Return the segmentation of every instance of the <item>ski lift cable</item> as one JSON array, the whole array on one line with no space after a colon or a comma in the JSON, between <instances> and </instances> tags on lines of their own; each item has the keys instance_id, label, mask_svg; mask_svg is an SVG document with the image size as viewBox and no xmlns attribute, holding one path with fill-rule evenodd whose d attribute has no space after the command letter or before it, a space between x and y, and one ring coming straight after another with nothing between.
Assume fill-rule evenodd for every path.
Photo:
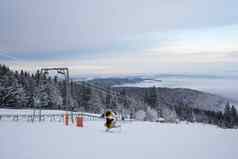
<instances>
[{"instance_id":1,"label":"ski lift cable","mask_svg":"<svg viewBox=\"0 0 238 159\"><path fill-rule=\"evenodd\" d=\"M120 95L119 97L118 94L110 90L108 90L104 88L102 88L92 84L87 83L89 82L84 82L78 81L77 84L81 85L85 85L95 90L100 92L101 93L108 95L112 95L113 96L117 98L115 99L122 98ZM121 114L122 114L122 112L124 111L120 110Z\"/></svg>"},{"instance_id":2,"label":"ski lift cable","mask_svg":"<svg viewBox=\"0 0 238 159\"><path fill-rule=\"evenodd\" d=\"M94 89L96 89L103 93L108 95L112 95L117 97L121 99L128 100L126 99L134 100L134 99L128 96L127 95L123 96L117 92L104 88L98 86L94 84L88 83L90 82L87 82L83 81L85 82L78 81L78 84L82 84L81 85L85 84Z\"/></svg>"},{"instance_id":3,"label":"ski lift cable","mask_svg":"<svg viewBox=\"0 0 238 159\"><path fill-rule=\"evenodd\" d=\"M7 55L3 53L0 53L0 56L10 59L15 61L18 60L16 57Z\"/></svg>"},{"instance_id":4,"label":"ski lift cable","mask_svg":"<svg viewBox=\"0 0 238 159\"><path fill-rule=\"evenodd\" d=\"M118 92L110 90L108 90L104 88L99 87L92 84L89 85L94 86L104 90L109 91L109 93L113 93L113 95L119 97L121 99L128 100L126 99L134 100L134 98L132 98L127 95L124 96L122 95Z\"/></svg>"},{"instance_id":5,"label":"ski lift cable","mask_svg":"<svg viewBox=\"0 0 238 159\"><path fill-rule=\"evenodd\" d=\"M97 85L86 82L86 84L90 86L101 90L114 95L117 96L123 96L118 92L114 91L104 88L97 86Z\"/></svg>"},{"instance_id":6,"label":"ski lift cable","mask_svg":"<svg viewBox=\"0 0 238 159\"><path fill-rule=\"evenodd\" d=\"M96 90L100 92L101 93L103 93L107 95L115 95L109 90L107 90L103 88L101 88L97 86L95 86L91 84L84 82L77 82L77 84L86 86Z\"/></svg>"},{"instance_id":7,"label":"ski lift cable","mask_svg":"<svg viewBox=\"0 0 238 159\"><path fill-rule=\"evenodd\" d=\"M84 82L78 81L77 84L84 85L85 86L86 85L91 88L96 89L102 92L103 93L108 94L110 93L106 90L102 88L100 88L96 86L92 86L91 84Z\"/></svg>"},{"instance_id":8,"label":"ski lift cable","mask_svg":"<svg viewBox=\"0 0 238 159\"><path fill-rule=\"evenodd\" d=\"M25 62L21 59L11 55L6 55L8 54L4 52L7 52L3 50L0 50L0 56L5 58L10 59L6 61L9 61L7 62L11 61L9 62L11 63L17 67L21 68L19 67L23 66L19 63L21 62Z\"/></svg>"},{"instance_id":9,"label":"ski lift cable","mask_svg":"<svg viewBox=\"0 0 238 159\"><path fill-rule=\"evenodd\" d=\"M85 82L78 81L78 84L82 85L84 84L85 86L85 84L89 87L94 89L100 92L101 93L103 93L107 95L114 95L112 96L116 97L117 101L119 99L121 99L125 101L129 101L133 103L134 100L135 102L135 99L130 97L126 95L127 96L123 96L117 92L109 90L105 88L102 88L98 86L92 84L88 84L90 83L83 81ZM119 110L121 111L121 114L123 114L123 110ZM111 93L115 92L114 93L114 94Z\"/></svg>"}]
</instances>

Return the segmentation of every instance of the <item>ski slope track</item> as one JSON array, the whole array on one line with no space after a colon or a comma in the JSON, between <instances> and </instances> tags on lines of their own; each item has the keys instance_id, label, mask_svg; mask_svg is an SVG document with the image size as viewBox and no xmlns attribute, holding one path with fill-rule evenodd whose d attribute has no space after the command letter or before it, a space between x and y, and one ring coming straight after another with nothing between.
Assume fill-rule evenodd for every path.
<instances>
[{"instance_id":1,"label":"ski slope track","mask_svg":"<svg viewBox=\"0 0 238 159\"><path fill-rule=\"evenodd\" d=\"M84 128L78 128L73 125L65 126L61 123L57 122L34 122L34 123L22 121L15 122L11 121L0 121L0 158L3 159L160 159L238 159L238 153L237 149L238 145L238 131L233 129L222 129L214 126L196 123L192 124L181 123L177 124L162 123L142 122L132 122L122 123L122 130L116 129L110 132L105 132L104 121L84 121Z\"/></svg>"}]
</instances>

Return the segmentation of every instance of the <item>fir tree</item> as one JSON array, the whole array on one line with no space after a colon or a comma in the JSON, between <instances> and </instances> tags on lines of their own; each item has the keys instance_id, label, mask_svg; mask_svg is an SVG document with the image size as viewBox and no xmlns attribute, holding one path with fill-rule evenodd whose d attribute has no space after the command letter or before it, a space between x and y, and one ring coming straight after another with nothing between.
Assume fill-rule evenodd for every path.
<instances>
[{"instance_id":1,"label":"fir tree","mask_svg":"<svg viewBox=\"0 0 238 159\"><path fill-rule=\"evenodd\" d=\"M231 114L231 124L234 125L232 126L237 125L237 111L235 107L234 106L233 104L230 111L232 112L230 112Z\"/></svg>"},{"instance_id":2,"label":"fir tree","mask_svg":"<svg viewBox=\"0 0 238 159\"><path fill-rule=\"evenodd\" d=\"M230 104L228 101L226 105L225 104L224 113L224 127L228 128L232 128L233 127L231 119L231 109Z\"/></svg>"},{"instance_id":3,"label":"fir tree","mask_svg":"<svg viewBox=\"0 0 238 159\"><path fill-rule=\"evenodd\" d=\"M144 98L145 103L146 103L152 107L150 108L154 108L154 110L157 106L157 91L156 87L152 87L152 88L145 89L145 93Z\"/></svg>"}]
</instances>

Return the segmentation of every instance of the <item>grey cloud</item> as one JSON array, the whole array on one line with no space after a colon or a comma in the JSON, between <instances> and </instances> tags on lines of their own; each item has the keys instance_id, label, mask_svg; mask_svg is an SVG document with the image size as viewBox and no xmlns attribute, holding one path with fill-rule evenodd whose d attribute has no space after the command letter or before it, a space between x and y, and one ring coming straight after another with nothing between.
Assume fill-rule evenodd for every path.
<instances>
[{"instance_id":1,"label":"grey cloud","mask_svg":"<svg viewBox=\"0 0 238 159\"><path fill-rule=\"evenodd\" d=\"M237 8L238 2L234 0L227 1L209 0L211 1L204 0L198 1L184 0L180 1L174 0L158 0L154 1L140 0L122 0L118 1L104 0L93 1L77 0L42 0L38 1L26 0L0 0L0 47L9 52L39 52L76 51L85 48L90 48L99 49L112 46L125 37L132 36L140 33L165 31L166 30L182 28L194 28L221 25L237 23L238 15Z\"/></svg>"},{"instance_id":2,"label":"grey cloud","mask_svg":"<svg viewBox=\"0 0 238 159\"><path fill-rule=\"evenodd\" d=\"M227 57L234 58L238 58L238 50L236 51L232 51L227 53Z\"/></svg>"}]
</instances>

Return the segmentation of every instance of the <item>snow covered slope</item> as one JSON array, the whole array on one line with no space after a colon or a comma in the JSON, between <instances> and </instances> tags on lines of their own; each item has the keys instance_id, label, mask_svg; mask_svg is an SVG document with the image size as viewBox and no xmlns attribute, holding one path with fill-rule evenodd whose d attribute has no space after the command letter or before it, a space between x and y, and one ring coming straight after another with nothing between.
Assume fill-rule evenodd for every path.
<instances>
[{"instance_id":1,"label":"snow covered slope","mask_svg":"<svg viewBox=\"0 0 238 159\"><path fill-rule=\"evenodd\" d=\"M221 129L211 125L195 124L187 124L183 123L179 124L152 123L146 122L135 122L123 124L122 132L116 129L112 132L104 132L103 121L85 121L85 128L78 128L72 125L67 127L62 124L64 123L50 123L46 122L38 123L0 121L0 158L3 159L84 159L168 159L236 159L238 156L237 146L238 147L238 130Z\"/></svg>"}]
</instances>

